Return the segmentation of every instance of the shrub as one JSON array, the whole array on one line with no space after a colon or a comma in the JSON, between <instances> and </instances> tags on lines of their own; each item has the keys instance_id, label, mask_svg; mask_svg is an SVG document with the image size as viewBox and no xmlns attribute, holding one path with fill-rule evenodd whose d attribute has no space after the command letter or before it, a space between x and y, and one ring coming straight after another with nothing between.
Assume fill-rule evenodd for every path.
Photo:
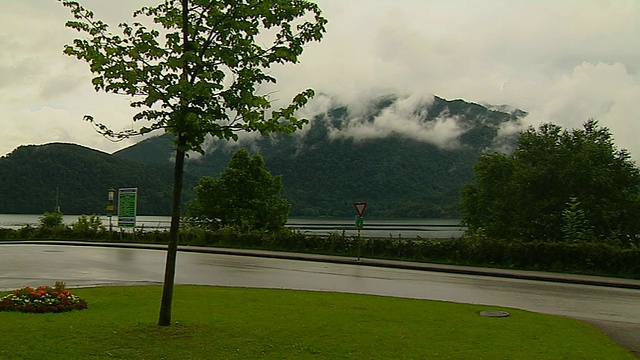
<instances>
[{"instance_id":1,"label":"shrub","mask_svg":"<svg viewBox=\"0 0 640 360\"><path fill-rule=\"evenodd\" d=\"M62 213L58 212L45 212L42 217L39 218L39 227L44 228L54 228L63 226L63 218Z\"/></svg>"},{"instance_id":2,"label":"shrub","mask_svg":"<svg viewBox=\"0 0 640 360\"><path fill-rule=\"evenodd\" d=\"M88 234L94 234L102 231L106 231L106 229L103 225L99 215L92 214L92 215L88 217L85 215L81 215L76 222L72 224L72 229L77 232Z\"/></svg>"}]
</instances>

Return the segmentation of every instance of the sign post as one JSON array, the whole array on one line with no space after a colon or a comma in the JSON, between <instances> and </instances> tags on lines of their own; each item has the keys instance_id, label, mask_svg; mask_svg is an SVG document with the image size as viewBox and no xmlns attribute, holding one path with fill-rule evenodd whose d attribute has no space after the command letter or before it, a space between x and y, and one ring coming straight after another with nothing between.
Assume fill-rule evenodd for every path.
<instances>
[{"instance_id":1,"label":"sign post","mask_svg":"<svg viewBox=\"0 0 640 360\"><path fill-rule=\"evenodd\" d=\"M137 188L121 188L118 192L118 227L127 227L134 228L136 224L137 200Z\"/></svg>"},{"instance_id":2,"label":"sign post","mask_svg":"<svg viewBox=\"0 0 640 360\"><path fill-rule=\"evenodd\" d=\"M108 204L106 207L107 216L109 219L109 231L111 234L112 230L112 217L115 210L114 202L115 198L115 194L116 190L112 188L108 189Z\"/></svg>"},{"instance_id":3,"label":"sign post","mask_svg":"<svg viewBox=\"0 0 640 360\"><path fill-rule=\"evenodd\" d=\"M357 261L360 261L361 255L361 231L364 226L364 218L363 216L367 206L367 202L356 202L354 204L357 214L355 221L356 226L358 233Z\"/></svg>"}]
</instances>

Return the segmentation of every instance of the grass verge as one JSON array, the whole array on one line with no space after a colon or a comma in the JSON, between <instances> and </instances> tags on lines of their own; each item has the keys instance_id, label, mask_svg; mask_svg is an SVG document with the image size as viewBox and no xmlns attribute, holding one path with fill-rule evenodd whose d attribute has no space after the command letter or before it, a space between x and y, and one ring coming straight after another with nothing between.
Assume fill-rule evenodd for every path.
<instances>
[{"instance_id":1,"label":"grass verge","mask_svg":"<svg viewBox=\"0 0 640 360\"><path fill-rule=\"evenodd\" d=\"M0 312L0 359L32 359L60 356L69 359L493 359L634 359L631 353L617 345L595 327L576 320L510 309L386 297L318 292L197 286L176 286L174 298L173 325L165 328L156 326L161 290L159 286L111 287L75 289L72 291L89 302L89 310L52 314L33 314ZM512 316L506 318L488 318L477 315L481 310L508 310Z\"/></svg>"}]
</instances>

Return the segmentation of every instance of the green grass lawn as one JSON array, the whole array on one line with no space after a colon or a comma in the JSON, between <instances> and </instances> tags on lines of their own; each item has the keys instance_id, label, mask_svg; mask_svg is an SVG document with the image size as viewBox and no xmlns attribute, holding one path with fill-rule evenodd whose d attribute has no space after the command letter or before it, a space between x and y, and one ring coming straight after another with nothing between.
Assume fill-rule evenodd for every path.
<instances>
[{"instance_id":1,"label":"green grass lawn","mask_svg":"<svg viewBox=\"0 0 640 360\"><path fill-rule=\"evenodd\" d=\"M73 359L634 359L631 353L620 347L593 326L576 320L510 309L419 300L347 294L283 290L232 288L200 286L177 286L174 295L173 326L160 328L156 325L162 288L158 286L138 287L111 287L76 289L71 291L88 301L90 309L56 314L33 314L0 312L0 359L35 359L50 358ZM506 318L490 318L479 316L481 310L506 310L512 314Z\"/></svg>"}]
</instances>

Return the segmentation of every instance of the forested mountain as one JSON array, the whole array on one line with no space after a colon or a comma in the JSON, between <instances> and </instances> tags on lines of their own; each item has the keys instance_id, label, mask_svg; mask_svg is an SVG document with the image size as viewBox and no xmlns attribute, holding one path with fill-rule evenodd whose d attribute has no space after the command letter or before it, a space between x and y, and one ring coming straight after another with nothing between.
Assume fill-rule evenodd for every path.
<instances>
[{"instance_id":1,"label":"forested mountain","mask_svg":"<svg viewBox=\"0 0 640 360\"><path fill-rule=\"evenodd\" d=\"M254 139L246 138L238 143L219 141L211 143L205 155L194 154L187 160L184 202L193 196L192 189L202 175L217 176L227 165L232 153L242 146L265 157L267 170L283 176L284 187L283 194L292 204L291 216L354 216L353 201L369 202L366 212L367 217L456 217L460 188L472 178L472 168L481 152L494 146L498 130L505 123L518 121L525 113L518 110L491 110L484 106L459 100L449 101L436 97L426 102L409 101L405 98L383 97L362 106L328 106L326 110L318 113L303 130L290 136L281 135ZM59 143L36 146L22 146L0 160L0 213L27 213L38 214L56 209L56 198L64 214L104 213L107 188L139 187L138 213L145 215L169 215L171 207L172 165L173 148L171 136L163 135L149 138L112 155L77 145Z\"/></svg>"},{"instance_id":2,"label":"forested mountain","mask_svg":"<svg viewBox=\"0 0 640 360\"><path fill-rule=\"evenodd\" d=\"M139 187L138 210L139 214L169 214L171 207L171 194L172 174L170 168L155 167L119 158L106 153L73 144L54 143L40 146L31 145L19 147L10 154L0 159L0 213L24 213L39 214L49 211L54 211L57 203L64 214L104 214L107 203L107 188Z\"/></svg>"},{"instance_id":3,"label":"forested mountain","mask_svg":"<svg viewBox=\"0 0 640 360\"><path fill-rule=\"evenodd\" d=\"M405 104L403 98L385 97L372 102L363 110L354 111L348 106L333 107L320 115L314 117L301 133L290 136L282 135L243 141L238 144L219 141L210 145L205 156L193 156L187 161L186 170L192 177L217 176L227 165L231 155L240 145L265 157L267 169L274 174L282 174L284 183L283 195L292 203L291 216L354 216L353 201L368 201L367 217L457 217L460 187L472 178L472 168L482 150L494 147L499 127L508 122L515 122L526 113L519 110L501 111L491 110L484 106L459 100L449 101L436 97L426 104ZM165 135L147 140L113 154L118 157L150 164L169 164L172 155L171 138ZM373 137L359 136L358 130L365 134L379 131ZM397 128L404 121L409 130ZM420 137L441 133L425 140ZM415 124L423 128L411 131Z\"/></svg>"}]
</instances>

